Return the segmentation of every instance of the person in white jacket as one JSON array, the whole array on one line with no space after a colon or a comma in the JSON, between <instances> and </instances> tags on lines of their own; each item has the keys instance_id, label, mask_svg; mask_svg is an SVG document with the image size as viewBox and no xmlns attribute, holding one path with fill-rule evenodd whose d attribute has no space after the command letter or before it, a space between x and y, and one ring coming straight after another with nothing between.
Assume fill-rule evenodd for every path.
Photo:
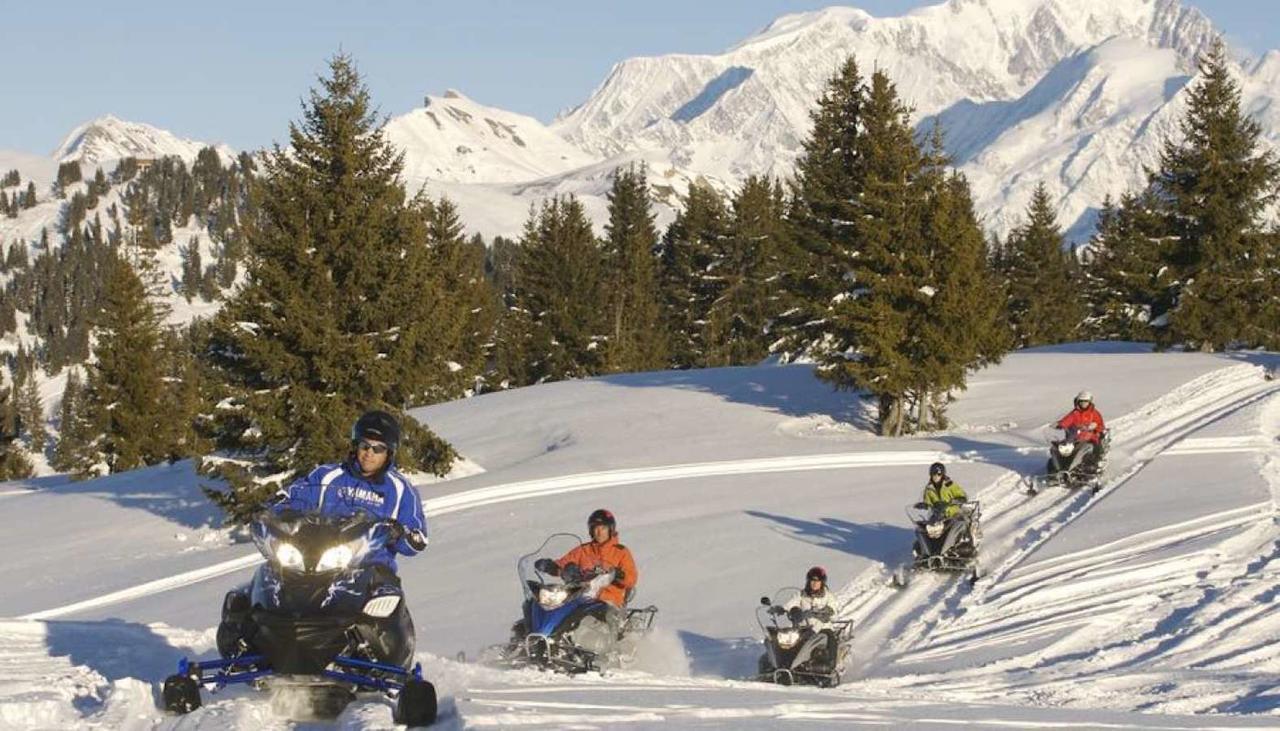
<instances>
[{"instance_id":1,"label":"person in white jacket","mask_svg":"<svg viewBox=\"0 0 1280 731\"><path fill-rule=\"evenodd\" d=\"M827 584L828 578L825 569L820 566L814 566L807 572L804 588L798 596L787 602L784 606L793 624L827 635L827 656L833 661L837 657L838 647L837 635L832 624L836 611L835 599Z\"/></svg>"}]
</instances>

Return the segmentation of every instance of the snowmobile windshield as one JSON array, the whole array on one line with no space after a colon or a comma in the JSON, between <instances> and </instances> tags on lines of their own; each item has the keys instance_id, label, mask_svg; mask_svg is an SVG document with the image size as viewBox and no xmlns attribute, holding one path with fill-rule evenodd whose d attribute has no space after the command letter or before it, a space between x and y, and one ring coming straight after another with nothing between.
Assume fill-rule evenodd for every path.
<instances>
[{"instance_id":1,"label":"snowmobile windshield","mask_svg":"<svg viewBox=\"0 0 1280 731\"><path fill-rule=\"evenodd\" d=\"M390 523L372 513L361 510L343 517L296 510L288 507L278 507L274 510L261 513L253 523L252 530L255 543L266 558L284 572L315 574L323 574L358 568L373 551L384 548L393 539Z\"/></svg>"},{"instance_id":2,"label":"snowmobile windshield","mask_svg":"<svg viewBox=\"0 0 1280 731\"><path fill-rule=\"evenodd\" d=\"M517 564L517 570L525 598L534 599L542 588L561 587L567 592L571 584L575 586L581 582L570 580L589 578L589 576L573 576L574 572L558 572L553 574L539 569L537 565L547 566L543 559L554 563L584 542L580 536L568 533L558 533L550 536L534 551L520 557Z\"/></svg>"},{"instance_id":3,"label":"snowmobile windshield","mask_svg":"<svg viewBox=\"0 0 1280 731\"><path fill-rule=\"evenodd\" d=\"M762 604L757 609L757 620L761 628L767 635L771 627L775 628L792 625L786 611L790 606L796 606L802 592L799 587L785 587L774 593L768 604Z\"/></svg>"},{"instance_id":4,"label":"snowmobile windshield","mask_svg":"<svg viewBox=\"0 0 1280 731\"><path fill-rule=\"evenodd\" d=\"M1053 445L1064 443L1072 444L1082 440L1083 436L1082 430L1077 427L1070 427L1064 430L1059 428L1055 425L1045 427L1042 433L1046 443Z\"/></svg>"}]
</instances>

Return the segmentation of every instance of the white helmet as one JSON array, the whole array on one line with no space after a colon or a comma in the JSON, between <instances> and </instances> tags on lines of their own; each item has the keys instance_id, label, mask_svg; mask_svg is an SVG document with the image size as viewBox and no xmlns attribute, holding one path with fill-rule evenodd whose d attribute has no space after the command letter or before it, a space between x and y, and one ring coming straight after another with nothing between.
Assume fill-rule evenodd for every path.
<instances>
[{"instance_id":1,"label":"white helmet","mask_svg":"<svg viewBox=\"0 0 1280 731\"><path fill-rule=\"evenodd\" d=\"M1074 400L1077 404L1083 402L1092 404L1093 400L1093 397L1091 392L1087 390L1081 390L1076 396Z\"/></svg>"}]
</instances>

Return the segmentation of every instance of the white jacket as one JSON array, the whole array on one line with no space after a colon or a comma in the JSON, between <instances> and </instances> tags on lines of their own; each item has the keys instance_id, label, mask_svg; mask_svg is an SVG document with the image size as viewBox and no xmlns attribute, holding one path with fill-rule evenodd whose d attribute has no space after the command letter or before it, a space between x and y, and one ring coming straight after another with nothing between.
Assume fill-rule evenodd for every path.
<instances>
[{"instance_id":1,"label":"white jacket","mask_svg":"<svg viewBox=\"0 0 1280 731\"><path fill-rule=\"evenodd\" d=\"M809 595L803 591L796 597L786 603L784 609L789 610L794 607L798 607L802 612L810 612L825 609L830 609L832 619L835 615L836 607L833 593L824 586L822 593L817 595ZM801 622L801 626L806 626L816 631L833 628L832 623L813 617L807 617Z\"/></svg>"}]
</instances>

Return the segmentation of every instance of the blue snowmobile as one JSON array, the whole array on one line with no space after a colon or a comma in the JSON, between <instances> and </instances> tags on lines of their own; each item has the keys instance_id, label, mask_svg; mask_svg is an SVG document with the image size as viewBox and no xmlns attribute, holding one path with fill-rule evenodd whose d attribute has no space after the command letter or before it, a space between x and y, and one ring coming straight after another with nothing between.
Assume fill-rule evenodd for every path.
<instances>
[{"instance_id":1,"label":"blue snowmobile","mask_svg":"<svg viewBox=\"0 0 1280 731\"><path fill-rule=\"evenodd\" d=\"M421 664L414 664L415 631L400 584L390 569L372 559L404 536L403 526L368 513L339 517L287 510L262 513L252 522L252 538L267 561L258 568L247 590L233 590L226 595L218 638L221 659L204 661L181 659L177 673L165 679L162 692L165 709L180 714L200 708L202 686L215 691L237 683L273 689L273 700L289 715L298 704L320 717L337 716L358 693L378 692L395 700L395 722L417 727L435 722L438 701L433 685L422 678Z\"/></svg>"},{"instance_id":2,"label":"blue snowmobile","mask_svg":"<svg viewBox=\"0 0 1280 731\"><path fill-rule=\"evenodd\" d=\"M561 533L550 536L536 551L520 557L517 567L523 593L522 618L514 624L510 643L491 648L490 659L496 664L509 667L531 666L571 673L578 673L625 665L634 658L638 639L651 631L657 607L619 609L597 599L599 591L614 581L613 571L583 573L575 564L560 570L555 560L583 542L577 535Z\"/></svg>"}]
</instances>

